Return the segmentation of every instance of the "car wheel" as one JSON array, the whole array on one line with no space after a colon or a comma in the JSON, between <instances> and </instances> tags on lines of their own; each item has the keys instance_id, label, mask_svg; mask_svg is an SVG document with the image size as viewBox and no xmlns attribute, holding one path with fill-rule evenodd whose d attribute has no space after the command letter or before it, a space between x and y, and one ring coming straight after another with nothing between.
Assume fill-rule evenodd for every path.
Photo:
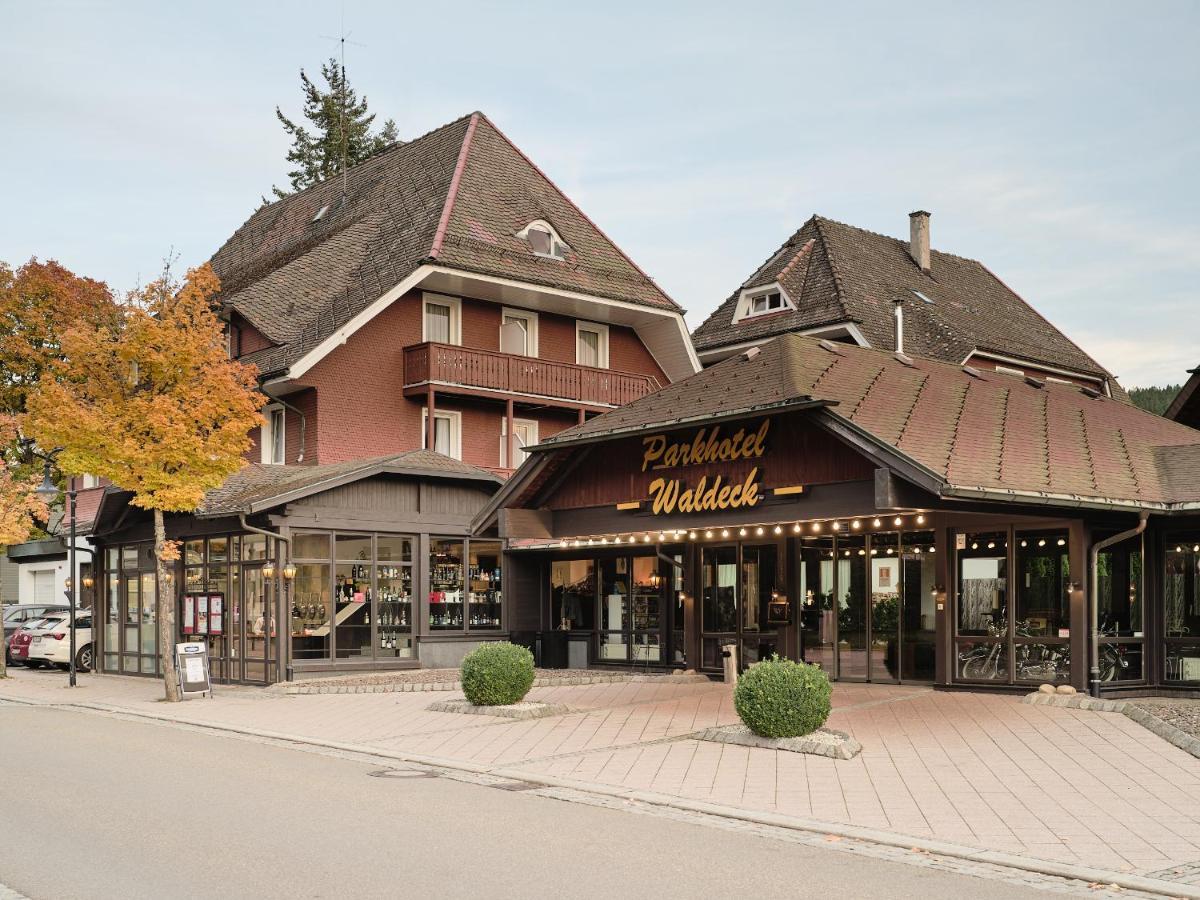
<instances>
[{"instance_id":1,"label":"car wheel","mask_svg":"<svg viewBox=\"0 0 1200 900\"><path fill-rule=\"evenodd\" d=\"M93 646L89 643L78 650L76 656L76 667L77 671L88 672L92 671L94 662L93 657Z\"/></svg>"}]
</instances>

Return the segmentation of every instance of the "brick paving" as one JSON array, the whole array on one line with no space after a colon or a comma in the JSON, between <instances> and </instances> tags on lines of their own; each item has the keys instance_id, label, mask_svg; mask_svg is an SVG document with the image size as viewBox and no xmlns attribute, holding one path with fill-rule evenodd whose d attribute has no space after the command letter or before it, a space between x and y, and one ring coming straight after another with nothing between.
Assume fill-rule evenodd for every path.
<instances>
[{"instance_id":1,"label":"brick paving","mask_svg":"<svg viewBox=\"0 0 1200 900\"><path fill-rule=\"evenodd\" d=\"M101 704L133 712L172 713L193 722L261 730L564 778L580 784L643 790L686 799L857 826L1119 872L1140 874L1191 873L1200 868L1200 761L1120 714L1024 704L1015 696L931 691L923 687L838 684L829 727L847 732L864 746L858 758L839 760L695 739L707 727L737 723L730 690L721 684L626 683L535 688L528 699L570 707L568 714L532 720L508 720L427 710L428 705L448 694L407 693L288 696L250 688L218 688L217 697L166 707L158 682L108 676L81 676L82 687L71 693L58 673L19 670L0 686L0 695L45 702Z\"/></svg>"}]
</instances>

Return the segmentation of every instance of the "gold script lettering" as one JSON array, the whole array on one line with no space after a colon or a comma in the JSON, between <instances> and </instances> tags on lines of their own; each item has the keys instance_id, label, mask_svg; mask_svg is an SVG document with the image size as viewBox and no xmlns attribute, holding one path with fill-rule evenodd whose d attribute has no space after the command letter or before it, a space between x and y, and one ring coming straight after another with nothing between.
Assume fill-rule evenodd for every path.
<instances>
[{"instance_id":1,"label":"gold script lettering","mask_svg":"<svg viewBox=\"0 0 1200 900\"><path fill-rule=\"evenodd\" d=\"M681 479L656 478L650 483L651 513L655 515L667 515L677 512L683 513L713 511L754 507L759 503L762 497L759 491L758 480L759 469L756 465L747 475L743 481L729 484L719 474L710 482L707 476L701 477L694 487L686 488Z\"/></svg>"}]
</instances>

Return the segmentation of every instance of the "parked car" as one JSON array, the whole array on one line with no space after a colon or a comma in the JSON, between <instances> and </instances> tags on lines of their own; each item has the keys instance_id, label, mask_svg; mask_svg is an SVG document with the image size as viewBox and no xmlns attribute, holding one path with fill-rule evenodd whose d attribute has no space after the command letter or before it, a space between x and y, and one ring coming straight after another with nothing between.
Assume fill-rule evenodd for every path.
<instances>
[{"instance_id":1,"label":"parked car","mask_svg":"<svg viewBox=\"0 0 1200 900\"><path fill-rule=\"evenodd\" d=\"M34 628L29 631L30 641L26 665L47 663L64 670L70 668L70 622L67 616L45 618ZM94 652L92 638L92 614L90 610L77 610L75 618L76 634L76 653L75 658L76 670L90 672L94 664Z\"/></svg>"},{"instance_id":2,"label":"parked car","mask_svg":"<svg viewBox=\"0 0 1200 900\"><path fill-rule=\"evenodd\" d=\"M6 663L11 664L13 660L9 653L10 640L22 625L41 619L46 614L52 612L66 612L69 607L65 604L11 604L3 607L4 642L6 653Z\"/></svg>"},{"instance_id":3,"label":"parked car","mask_svg":"<svg viewBox=\"0 0 1200 900\"><path fill-rule=\"evenodd\" d=\"M10 665L25 665L31 668L39 668L45 664L45 660L36 660L31 663L29 659L29 651L34 631L53 622L57 622L62 618L66 618L65 613L53 613L48 616L44 616L27 620L13 634L7 644L6 649Z\"/></svg>"}]
</instances>

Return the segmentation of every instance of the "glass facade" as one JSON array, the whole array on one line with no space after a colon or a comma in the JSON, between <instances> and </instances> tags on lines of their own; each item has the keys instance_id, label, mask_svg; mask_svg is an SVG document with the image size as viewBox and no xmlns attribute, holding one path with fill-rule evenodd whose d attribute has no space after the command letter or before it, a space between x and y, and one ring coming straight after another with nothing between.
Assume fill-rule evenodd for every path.
<instances>
[{"instance_id":1,"label":"glass facade","mask_svg":"<svg viewBox=\"0 0 1200 900\"><path fill-rule=\"evenodd\" d=\"M1200 683L1200 531L1167 535L1164 546L1163 613L1163 678L1165 682L1191 684Z\"/></svg>"},{"instance_id":2,"label":"glass facade","mask_svg":"<svg viewBox=\"0 0 1200 900\"><path fill-rule=\"evenodd\" d=\"M104 671L125 674L159 675L157 621L157 588L156 561L151 542L106 547L104 559L105 608L103 614L103 650L101 662Z\"/></svg>"},{"instance_id":3,"label":"glass facade","mask_svg":"<svg viewBox=\"0 0 1200 900\"><path fill-rule=\"evenodd\" d=\"M414 538L400 535L350 532L298 531L291 537L296 574L292 584L291 627L292 659L297 663L413 659L413 580Z\"/></svg>"},{"instance_id":4,"label":"glass facade","mask_svg":"<svg viewBox=\"0 0 1200 900\"><path fill-rule=\"evenodd\" d=\"M430 542L429 567L429 629L434 632L495 631L503 628L502 545L498 541L432 538Z\"/></svg>"}]
</instances>

